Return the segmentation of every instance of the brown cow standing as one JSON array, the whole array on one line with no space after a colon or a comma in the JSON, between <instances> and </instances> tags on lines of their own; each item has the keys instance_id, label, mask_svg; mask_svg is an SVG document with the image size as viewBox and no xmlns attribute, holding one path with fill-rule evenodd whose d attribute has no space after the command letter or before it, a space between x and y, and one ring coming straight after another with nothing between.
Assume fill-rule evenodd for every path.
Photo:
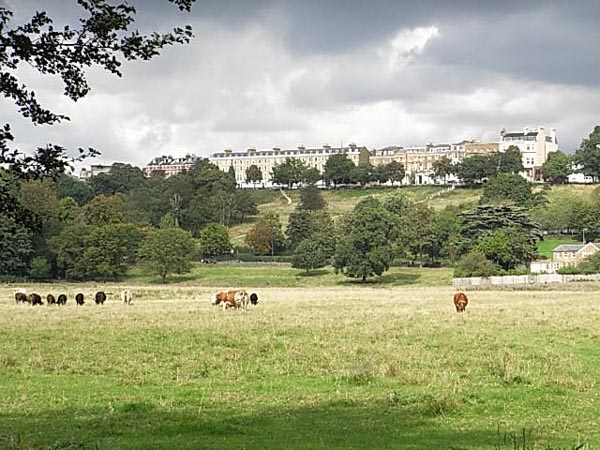
<instances>
[{"instance_id":1,"label":"brown cow standing","mask_svg":"<svg viewBox=\"0 0 600 450\"><path fill-rule=\"evenodd\" d=\"M466 307L468 303L468 299L465 293L463 292L458 292L454 294L454 302L456 309L457 312L464 312Z\"/></svg>"}]
</instances>

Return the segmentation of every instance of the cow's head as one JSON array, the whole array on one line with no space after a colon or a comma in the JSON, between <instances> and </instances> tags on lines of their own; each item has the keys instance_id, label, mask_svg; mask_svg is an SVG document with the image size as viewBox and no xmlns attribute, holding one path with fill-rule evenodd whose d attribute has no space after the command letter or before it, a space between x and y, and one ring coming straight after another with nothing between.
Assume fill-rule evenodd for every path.
<instances>
[{"instance_id":1,"label":"cow's head","mask_svg":"<svg viewBox=\"0 0 600 450\"><path fill-rule=\"evenodd\" d=\"M216 293L213 293L211 296L211 304L213 305L217 305L219 303L218 298Z\"/></svg>"}]
</instances>

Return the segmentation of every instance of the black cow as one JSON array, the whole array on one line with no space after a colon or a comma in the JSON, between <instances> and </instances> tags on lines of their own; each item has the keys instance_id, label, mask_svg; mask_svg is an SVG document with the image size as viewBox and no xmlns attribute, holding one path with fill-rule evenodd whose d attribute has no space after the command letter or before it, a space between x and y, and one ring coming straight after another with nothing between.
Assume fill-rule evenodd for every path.
<instances>
[{"instance_id":1,"label":"black cow","mask_svg":"<svg viewBox=\"0 0 600 450\"><path fill-rule=\"evenodd\" d=\"M48 305L52 305L56 304L56 300L54 296L52 294L48 294L46 298L47 302Z\"/></svg>"},{"instance_id":2,"label":"black cow","mask_svg":"<svg viewBox=\"0 0 600 450\"><path fill-rule=\"evenodd\" d=\"M57 304L60 305L65 305L67 301L67 296L64 294L60 294L57 299Z\"/></svg>"},{"instance_id":3,"label":"black cow","mask_svg":"<svg viewBox=\"0 0 600 450\"><path fill-rule=\"evenodd\" d=\"M250 296L250 301L252 305L257 305L258 303L258 297L256 293L252 293Z\"/></svg>"},{"instance_id":4,"label":"black cow","mask_svg":"<svg viewBox=\"0 0 600 450\"><path fill-rule=\"evenodd\" d=\"M35 293L32 293L27 296L27 302L31 304L33 306L39 305L43 305L43 303L40 295L39 295Z\"/></svg>"},{"instance_id":5,"label":"black cow","mask_svg":"<svg viewBox=\"0 0 600 450\"><path fill-rule=\"evenodd\" d=\"M107 296L106 296L105 292L101 291L97 291L95 295L95 303L98 304L102 305L106 300Z\"/></svg>"},{"instance_id":6,"label":"black cow","mask_svg":"<svg viewBox=\"0 0 600 450\"><path fill-rule=\"evenodd\" d=\"M16 292L15 295L15 299L16 303L27 303L28 301L27 296L28 295L22 292Z\"/></svg>"},{"instance_id":7,"label":"black cow","mask_svg":"<svg viewBox=\"0 0 600 450\"><path fill-rule=\"evenodd\" d=\"M75 299L78 306L80 306L84 304L84 294L82 293L78 293L77 295L76 293Z\"/></svg>"}]
</instances>

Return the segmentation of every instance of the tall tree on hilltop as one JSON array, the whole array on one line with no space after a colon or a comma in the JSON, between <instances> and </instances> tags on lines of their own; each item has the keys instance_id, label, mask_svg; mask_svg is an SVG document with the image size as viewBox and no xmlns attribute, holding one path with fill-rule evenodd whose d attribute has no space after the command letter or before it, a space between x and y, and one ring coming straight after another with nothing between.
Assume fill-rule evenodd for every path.
<instances>
[{"instance_id":1,"label":"tall tree on hilltop","mask_svg":"<svg viewBox=\"0 0 600 450\"><path fill-rule=\"evenodd\" d=\"M263 180L263 175L261 169L257 166L253 164L249 166L246 170L246 177L245 179L246 183L252 183L255 187L255 185Z\"/></svg>"},{"instance_id":2,"label":"tall tree on hilltop","mask_svg":"<svg viewBox=\"0 0 600 450\"><path fill-rule=\"evenodd\" d=\"M275 184L286 185L290 188L297 184L299 184L303 181L305 172L308 168L305 162L297 158L286 158L284 162L273 167L272 172L272 182Z\"/></svg>"},{"instance_id":3,"label":"tall tree on hilltop","mask_svg":"<svg viewBox=\"0 0 600 450\"><path fill-rule=\"evenodd\" d=\"M600 179L600 125L597 125L587 139L583 139L579 149L575 153L573 157L574 163L580 167L576 170L584 174L584 175L593 177L596 182Z\"/></svg>"},{"instance_id":4,"label":"tall tree on hilltop","mask_svg":"<svg viewBox=\"0 0 600 450\"><path fill-rule=\"evenodd\" d=\"M520 206L530 205L533 201L533 197L531 184L520 175L513 173L501 173L496 176L490 178L484 186L483 194L480 200L480 204L496 203L494 204L511 203Z\"/></svg>"},{"instance_id":5,"label":"tall tree on hilltop","mask_svg":"<svg viewBox=\"0 0 600 450\"><path fill-rule=\"evenodd\" d=\"M454 166L451 159L445 156L433 162L433 170L435 178L446 181L447 177L454 172Z\"/></svg>"},{"instance_id":6,"label":"tall tree on hilltop","mask_svg":"<svg viewBox=\"0 0 600 450\"><path fill-rule=\"evenodd\" d=\"M498 153L494 155L488 156L497 160L497 173L509 173L514 174L518 173L523 170L522 157L521 150L516 146L512 145L507 148L505 152Z\"/></svg>"},{"instance_id":7,"label":"tall tree on hilltop","mask_svg":"<svg viewBox=\"0 0 600 450\"><path fill-rule=\"evenodd\" d=\"M341 153L332 155L328 158L324 166L323 175L323 180L328 184L333 183L334 187L340 184L348 184L352 182L351 174L355 167L355 165L345 153Z\"/></svg>"},{"instance_id":8,"label":"tall tree on hilltop","mask_svg":"<svg viewBox=\"0 0 600 450\"><path fill-rule=\"evenodd\" d=\"M571 166L572 164L572 158L560 151L556 151L549 154L545 163L543 164L541 169L544 180L552 184L563 184L568 182L568 177L572 172Z\"/></svg>"}]
</instances>

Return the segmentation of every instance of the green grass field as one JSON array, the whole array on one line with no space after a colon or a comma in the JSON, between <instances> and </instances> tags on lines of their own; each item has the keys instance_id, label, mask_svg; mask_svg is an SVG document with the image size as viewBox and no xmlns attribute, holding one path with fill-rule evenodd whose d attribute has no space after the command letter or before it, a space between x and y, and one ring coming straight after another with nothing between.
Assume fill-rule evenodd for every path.
<instances>
[{"instance_id":1,"label":"green grass field","mask_svg":"<svg viewBox=\"0 0 600 450\"><path fill-rule=\"evenodd\" d=\"M469 291L470 304L463 315L454 311L450 286L387 286L350 284L328 287L258 287L260 305L246 312L222 310L209 304L209 297L214 288L187 281L174 285L134 284L134 305L126 307L116 300L122 285L29 285L40 293L66 291L71 298L65 307L15 305L12 299L12 285L0 287L0 448L21 449L570 449L581 442L589 449L600 448L599 345L600 291L595 284L577 284L564 291ZM90 295L98 288L111 293L106 305L76 307L71 296L78 290Z\"/></svg>"},{"instance_id":2,"label":"green grass field","mask_svg":"<svg viewBox=\"0 0 600 450\"><path fill-rule=\"evenodd\" d=\"M224 288L232 285L258 288L263 287L310 287L349 286L360 284L360 280L348 278L340 274L335 274L334 269L330 266L307 273L303 270L295 269L288 264L246 263L236 264L221 263L216 265L195 265L191 273L186 275L172 275L169 282L181 285L189 285L220 286ZM381 276L368 279L366 285L385 286L431 286L450 285L452 280L453 268L441 268L427 269L407 267L393 267ZM138 270L132 270L129 275L129 281L136 283L161 284L161 279L156 276L145 275Z\"/></svg>"},{"instance_id":3,"label":"green grass field","mask_svg":"<svg viewBox=\"0 0 600 450\"><path fill-rule=\"evenodd\" d=\"M538 242L538 252L540 256L544 256L548 259L552 259L552 250L560 245L569 244L581 244L581 241L578 240L571 237L563 236L560 237L556 236L546 236L543 240Z\"/></svg>"}]
</instances>

